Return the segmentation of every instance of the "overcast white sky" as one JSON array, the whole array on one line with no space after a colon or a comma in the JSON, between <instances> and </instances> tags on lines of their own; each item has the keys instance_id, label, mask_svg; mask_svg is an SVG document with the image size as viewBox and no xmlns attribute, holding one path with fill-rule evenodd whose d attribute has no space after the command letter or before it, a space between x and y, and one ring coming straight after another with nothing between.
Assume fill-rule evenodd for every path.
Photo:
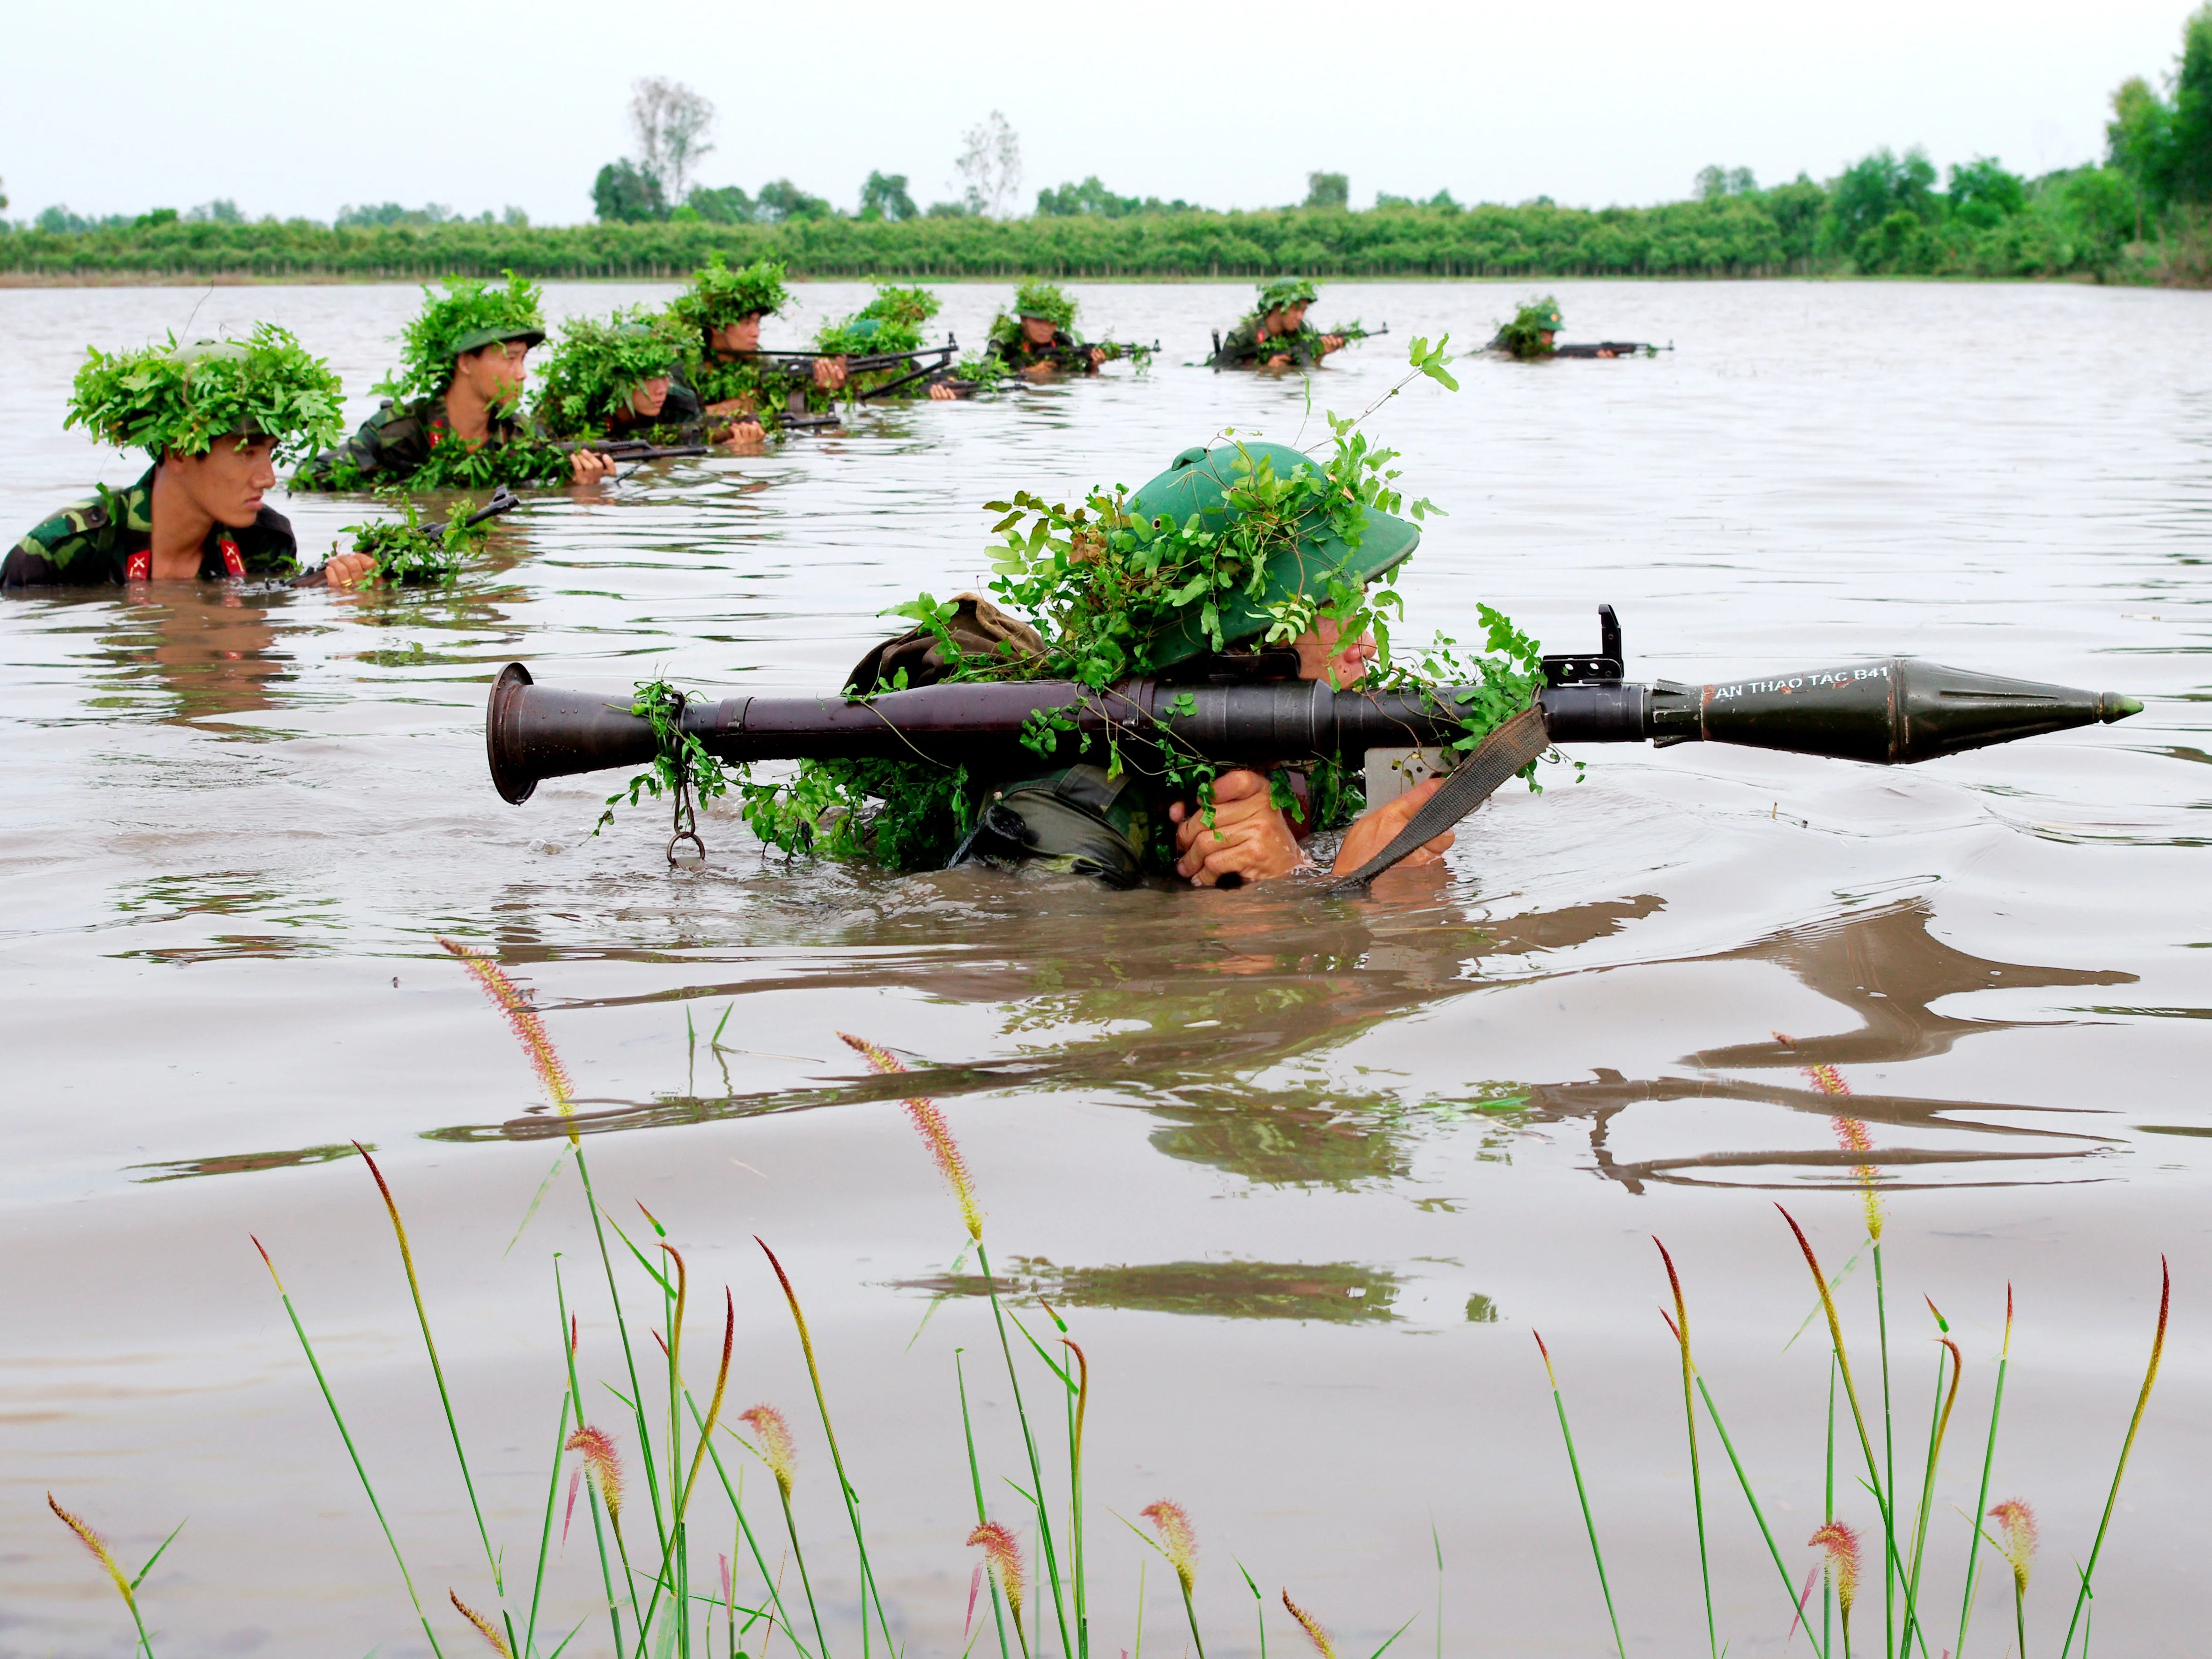
<instances>
[{"instance_id":1,"label":"overcast white sky","mask_svg":"<svg viewBox=\"0 0 2212 1659\"><path fill-rule=\"evenodd\" d=\"M1865 0L1850 6L1709 0L1326 5L1294 0L1213 8L1143 0L1087 9L977 0L822 4L380 0L351 7L79 0L10 12L8 95L0 103L0 174L15 219L56 203L93 215L233 198L249 216L331 217L344 203L436 201L469 213L518 204L541 224L588 220L593 174L629 148L624 113L632 78L664 74L713 98L722 118L700 180L747 188L783 176L850 210L871 168L908 174L918 202L949 198L961 131L1001 107L1022 138L1025 192L1095 173L1116 191L1255 208L1301 199L1310 169L1346 171L1358 206L1379 191L1513 202L1543 192L1566 204L1642 204L1681 197L1701 165L1751 166L1762 183L1832 173L1875 146L1924 144L1940 165L1987 153L2027 173L2099 157L2110 91L2127 75L2170 72L2188 0Z\"/></svg>"}]
</instances>

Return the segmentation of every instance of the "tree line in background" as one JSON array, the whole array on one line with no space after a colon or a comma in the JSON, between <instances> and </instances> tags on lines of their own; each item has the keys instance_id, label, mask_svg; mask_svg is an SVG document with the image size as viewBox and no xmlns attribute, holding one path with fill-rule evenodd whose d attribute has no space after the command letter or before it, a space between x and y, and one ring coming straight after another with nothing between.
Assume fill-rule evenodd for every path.
<instances>
[{"instance_id":1,"label":"tree line in background","mask_svg":"<svg viewBox=\"0 0 2212 1659\"><path fill-rule=\"evenodd\" d=\"M2187 18L2176 68L2162 88L2134 76L2115 91L2104 161L2027 178L1985 156L1939 172L1921 149L1875 150L1823 183L1807 177L1762 189L1748 168L1705 167L1688 199L1646 208L1562 209L1547 197L1510 206L1380 194L1371 210L1352 210L1346 173L1315 171L1298 206L1222 213L1181 200L1118 196L1095 176L1036 191L1034 210L1018 217L1022 179L1019 139L999 111L963 135L957 198L917 207L907 175L871 172L851 213L782 178L748 191L696 182L716 119L713 104L682 84L659 78L636 82L629 113L637 154L602 167L592 186L597 225L533 228L519 208L467 219L443 207L347 206L331 226L304 219L249 222L231 200L89 222L57 206L0 235L0 267L26 274L158 273L404 276L515 271L540 278L679 275L720 250L734 264L773 256L798 276L1774 276L1793 274L2025 276L2212 283L2212 3Z\"/></svg>"}]
</instances>

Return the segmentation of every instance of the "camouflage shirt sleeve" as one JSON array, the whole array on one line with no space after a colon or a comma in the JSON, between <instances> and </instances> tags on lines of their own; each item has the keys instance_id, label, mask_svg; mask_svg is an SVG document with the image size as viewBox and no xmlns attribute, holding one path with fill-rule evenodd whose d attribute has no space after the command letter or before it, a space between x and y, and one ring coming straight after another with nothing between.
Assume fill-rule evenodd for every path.
<instances>
[{"instance_id":1,"label":"camouflage shirt sleeve","mask_svg":"<svg viewBox=\"0 0 2212 1659\"><path fill-rule=\"evenodd\" d=\"M1221 338L1220 347L1214 359L1218 365L1231 366L1254 363L1258 358L1257 319L1249 316L1240 321Z\"/></svg>"},{"instance_id":2,"label":"camouflage shirt sleeve","mask_svg":"<svg viewBox=\"0 0 2212 1659\"><path fill-rule=\"evenodd\" d=\"M369 481L398 482L420 467L429 455L428 428L437 399L420 399L404 405L387 400L344 444L319 454L301 466L291 482L295 488L325 489L356 488Z\"/></svg>"},{"instance_id":3,"label":"camouflage shirt sleeve","mask_svg":"<svg viewBox=\"0 0 2212 1659\"><path fill-rule=\"evenodd\" d=\"M0 587L60 585L90 586L121 580L120 528L108 495L102 493L70 504L26 533L0 562Z\"/></svg>"}]
</instances>

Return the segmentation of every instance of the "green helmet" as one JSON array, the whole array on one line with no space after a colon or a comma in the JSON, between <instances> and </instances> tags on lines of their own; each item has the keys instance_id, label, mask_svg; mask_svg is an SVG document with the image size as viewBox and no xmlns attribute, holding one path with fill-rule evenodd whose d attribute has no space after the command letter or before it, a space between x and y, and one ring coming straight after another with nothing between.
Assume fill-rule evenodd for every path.
<instances>
[{"instance_id":1,"label":"green helmet","mask_svg":"<svg viewBox=\"0 0 2212 1659\"><path fill-rule=\"evenodd\" d=\"M1224 643L1233 645L1259 637L1274 622L1267 607L1306 593L1322 592L1333 578L1364 585L1382 576L1407 559L1419 545L1420 529L1411 522L1370 508L1364 513L1364 528L1355 548L1322 525L1295 539L1290 557L1270 558L1263 590L1255 596L1239 591L1220 608L1219 623ZM1284 479L1316 465L1303 453L1280 444L1252 442L1214 448L1192 447L1176 456L1167 470L1142 486L1127 503L1132 515L1183 523L1197 513L1206 528L1218 529L1241 514L1229 499L1243 481L1265 468ZM1155 636L1146 652L1152 667L1166 667L1212 650L1211 641L1194 605Z\"/></svg>"},{"instance_id":2,"label":"green helmet","mask_svg":"<svg viewBox=\"0 0 2212 1659\"><path fill-rule=\"evenodd\" d=\"M1261 314L1301 303L1310 305L1317 297L1316 287L1310 279L1299 277L1283 277L1261 286L1257 309Z\"/></svg>"},{"instance_id":3,"label":"green helmet","mask_svg":"<svg viewBox=\"0 0 2212 1659\"><path fill-rule=\"evenodd\" d=\"M1021 284L1017 289L1013 307L1014 314L1022 319L1036 318L1050 321L1058 328L1066 328L1073 320L1077 309L1076 303L1066 296L1057 285L1042 282L1030 282Z\"/></svg>"},{"instance_id":4,"label":"green helmet","mask_svg":"<svg viewBox=\"0 0 2212 1659\"><path fill-rule=\"evenodd\" d=\"M167 453L204 454L220 440L230 436L274 438L280 455L311 452L340 434L341 386L327 362L307 353L288 331L261 323L246 340L200 340L179 346L175 341L110 355L92 349L76 375L65 427L81 427L119 448L141 447L157 460Z\"/></svg>"},{"instance_id":5,"label":"green helmet","mask_svg":"<svg viewBox=\"0 0 2212 1659\"><path fill-rule=\"evenodd\" d=\"M537 285L508 271L504 288L473 279L447 279L443 295L425 288L423 309L403 329L403 366L376 390L393 397L434 396L451 384L456 357L495 343L519 340L532 347L543 343L547 335L539 310L540 291Z\"/></svg>"}]
</instances>

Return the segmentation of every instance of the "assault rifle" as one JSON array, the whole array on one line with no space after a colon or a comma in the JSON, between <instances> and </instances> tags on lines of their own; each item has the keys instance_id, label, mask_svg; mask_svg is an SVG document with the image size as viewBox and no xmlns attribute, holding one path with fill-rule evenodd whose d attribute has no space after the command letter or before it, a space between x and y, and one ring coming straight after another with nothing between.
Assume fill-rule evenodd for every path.
<instances>
[{"instance_id":1,"label":"assault rifle","mask_svg":"<svg viewBox=\"0 0 2212 1659\"><path fill-rule=\"evenodd\" d=\"M1585 343L1554 344L1547 355L1561 357L1590 359L1614 357L1655 356L1662 350L1672 351L1674 348L1671 342L1663 348L1646 343L1607 341Z\"/></svg>"},{"instance_id":2,"label":"assault rifle","mask_svg":"<svg viewBox=\"0 0 2212 1659\"><path fill-rule=\"evenodd\" d=\"M473 528L524 504L506 483L498 485L484 507L471 514L462 523L463 529ZM323 584L328 561L289 580L289 586L302 587ZM416 532L427 541L435 541L442 538L450 527L451 520L438 520L416 526Z\"/></svg>"},{"instance_id":3,"label":"assault rifle","mask_svg":"<svg viewBox=\"0 0 2212 1659\"><path fill-rule=\"evenodd\" d=\"M741 696L684 703L680 728L719 759L733 763L802 758L918 758L1011 775L1048 763L1030 740L1052 737L1063 762L1115 745L1135 757L1150 749L1226 764L1280 764L1326 757L1357 767L1376 750L1452 752L1467 733L1460 710L1477 688L1445 686L1372 692L1293 679L1224 684L1127 680L1100 694L1076 682L951 682L870 697ZM1598 653L1544 658L1545 684L1529 719L1509 723L1534 742L1497 776L1500 782L1552 744L1705 741L1881 764L1915 763L2021 738L2128 717L2142 707L2131 697L2016 680L1899 657L1697 684L1625 680L1620 624L1606 605ZM525 802L543 778L648 764L658 750L652 725L631 712L630 697L538 687L523 664L511 663L495 680L487 706L487 749L493 785L507 802Z\"/></svg>"},{"instance_id":4,"label":"assault rifle","mask_svg":"<svg viewBox=\"0 0 2212 1659\"><path fill-rule=\"evenodd\" d=\"M553 446L565 453L583 451L605 455L622 463L635 463L672 458L708 455L714 452L712 446L702 444L661 446L643 439L609 439L563 441Z\"/></svg>"},{"instance_id":5,"label":"assault rifle","mask_svg":"<svg viewBox=\"0 0 2212 1659\"><path fill-rule=\"evenodd\" d=\"M1389 331L1388 323L1370 331L1356 320L1352 323L1337 328L1316 331L1324 337L1332 334L1349 343L1356 341L1388 335ZM1288 352L1282 350L1267 343L1261 343L1252 362L1256 366L1274 355L1297 356L1299 348L1294 339ZM1212 331L1213 350L1207 364L1218 372L1224 365L1222 357L1223 342L1219 330Z\"/></svg>"}]
</instances>

